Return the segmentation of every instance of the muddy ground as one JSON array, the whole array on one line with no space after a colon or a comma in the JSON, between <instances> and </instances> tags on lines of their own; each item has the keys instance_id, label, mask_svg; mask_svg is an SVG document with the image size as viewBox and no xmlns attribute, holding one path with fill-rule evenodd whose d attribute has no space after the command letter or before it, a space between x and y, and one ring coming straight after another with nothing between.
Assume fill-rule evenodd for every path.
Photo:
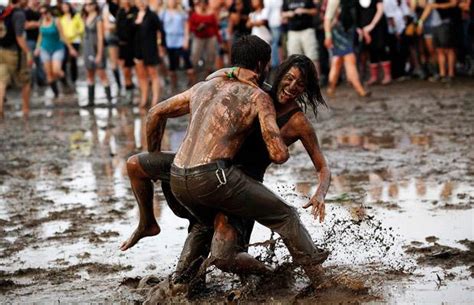
<instances>
[{"instance_id":1,"label":"muddy ground","mask_svg":"<svg viewBox=\"0 0 474 305\"><path fill-rule=\"evenodd\" d=\"M242 289L237 277L214 270L209 273L207 286L193 303L279 302L284 303L377 303L381 301L410 303L427 302L472 303L474 299L474 232L473 228L474 186L474 79L461 79L448 86L418 81L398 83L385 87L374 87L371 100L358 99L352 90L343 86L329 102L330 109L322 109L319 119L313 121L333 175L331 187L327 199L327 218L323 224L316 223L305 209L298 209L315 242L331 250L331 256L325 264L326 274L317 292L306 289L308 282L299 269L288 267L287 252L277 239L274 253L262 246L251 247L251 253L280 267L279 276ZM159 236L145 239L126 253L118 251L119 244L132 232L138 221L138 212L126 174L125 162L127 157L142 150L144 115L135 108L128 106L81 109L76 105L85 103L85 83L78 83L78 94L63 97L52 103L50 91L37 90L32 100L32 110L28 119L22 117L17 93L9 96L5 118L0 125L0 302L26 303L111 302L138 303L145 299L148 288L165 279L173 270L186 234L187 222L174 216L164 201L160 188L156 190L155 215L162 229ZM264 183L297 207L302 206L314 191L317 179L302 145L296 143L291 149L291 158L285 165L270 167ZM186 118L169 121L163 149L176 150L186 129ZM252 243L268 240L272 233L258 225L252 237ZM185 302L180 296L175 302Z\"/></svg>"}]
</instances>

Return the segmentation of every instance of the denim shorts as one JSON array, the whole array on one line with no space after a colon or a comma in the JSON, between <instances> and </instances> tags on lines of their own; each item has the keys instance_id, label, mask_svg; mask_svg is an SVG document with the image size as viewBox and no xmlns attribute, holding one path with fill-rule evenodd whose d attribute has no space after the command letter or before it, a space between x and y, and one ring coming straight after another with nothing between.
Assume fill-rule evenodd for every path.
<instances>
[{"instance_id":1,"label":"denim shorts","mask_svg":"<svg viewBox=\"0 0 474 305\"><path fill-rule=\"evenodd\" d=\"M62 62L65 56L65 49L63 48L56 50L52 52L41 48L40 53L40 57L42 62L44 63L50 61L57 61Z\"/></svg>"}]
</instances>

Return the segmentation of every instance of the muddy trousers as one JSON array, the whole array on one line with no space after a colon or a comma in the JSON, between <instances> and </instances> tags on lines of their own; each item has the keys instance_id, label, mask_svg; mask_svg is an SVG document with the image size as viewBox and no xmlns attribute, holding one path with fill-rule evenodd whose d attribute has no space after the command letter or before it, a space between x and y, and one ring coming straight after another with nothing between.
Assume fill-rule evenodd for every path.
<instances>
[{"instance_id":1,"label":"muddy trousers","mask_svg":"<svg viewBox=\"0 0 474 305\"><path fill-rule=\"evenodd\" d=\"M182 169L173 165L171 169L171 188L174 195L193 215L199 222L205 225L212 225L216 212L221 211L228 214L254 220L278 233L282 238L296 263L302 265L309 265L320 252L313 243L310 235L301 222L295 208L291 207L282 199L268 189L261 183L249 177L236 167L232 166L224 166L219 162L187 169Z\"/></svg>"},{"instance_id":2,"label":"muddy trousers","mask_svg":"<svg viewBox=\"0 0 474 305\"><path fill-rule=\"evenodd\" d=\"M147 152L138 154L138 159L141 167L150 177L154 181L161 181L161 185L163 193L169 207L176 216L189 220L188 234L177 264L175 272L177 282L187 282L193 279L199 270L201 263L209 256L214 230L213 223L207 224L200 222L176 199L171 190L170 183L170 170L175 154L167 152L156 152L150 153ZM239 233L240 237L238 241L238 246L242 251L246 251L253 225L253 221L244 220L234 217L230 217L229 221ZM215 217L215 212L214 214L209 217Z\"/></svg>"}]
</instances>

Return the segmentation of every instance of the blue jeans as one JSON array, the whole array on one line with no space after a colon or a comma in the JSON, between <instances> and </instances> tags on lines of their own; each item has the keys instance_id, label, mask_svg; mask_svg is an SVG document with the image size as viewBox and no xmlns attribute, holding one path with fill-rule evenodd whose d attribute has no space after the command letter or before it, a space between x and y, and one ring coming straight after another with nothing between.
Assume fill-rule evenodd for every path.
<instances>
[{"instance_id":1,"label":"blue jeans","mask_svg":"<svg viewBox=\"0 0 474 305\"><path fill-rule=\"evenodd\" d=\"M47 83L45 74L40 57L38 55L37 57L33 55L35 67L32 70L32 84L45 84ZM32 40L28 40L27 43L30 50L33 54L36 47L36 41Z\"/></svg>"},{"instance_id":2,"label":"blue jeans","mask_svg":"<svg viewBox=\"0 0 474 305\"><path fill-rule=\"evenodd\" d=\"M281 35L281 27L271 27L272 40L271 47L272 56L271 60L271 64L272 68L273 68L277 67L280 63L279 62L279 43Z\"/></svg>"}]
</instances>

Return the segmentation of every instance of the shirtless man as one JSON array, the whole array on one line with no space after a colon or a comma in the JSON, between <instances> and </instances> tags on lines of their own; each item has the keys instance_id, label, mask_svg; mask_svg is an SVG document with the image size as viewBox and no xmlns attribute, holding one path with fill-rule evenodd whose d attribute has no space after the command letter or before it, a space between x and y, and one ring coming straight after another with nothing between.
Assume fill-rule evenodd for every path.
<instances>
[{"instance_id":1,"label":"shirtless man","mask_svg":"<svg viewBox=\"0 0 474 305\"><path fill-rule=\"evenodd\" d=\"M147 126L149 151L159 151L161 139L167 118L180 116L191 112L190 123L183 143L178 151L171 169L171 189L176 197L201 224L212 225L217 212L222 211L229 214L253 219L279 233L296 262L302 266L312 281L317 281L319 274L319 266L327 257L328 253L317 249L313 243L309 234L300 221L296 210L259 183L246 175L240 170L232 165L230 161L235 155L253 125L254 120L258 118L263 138L271 160L276 163L283 163L288 157L288 150L280 135L275 119L275 110L269 96L256 87L258 79L251 84L217 78L196 85L190 89L156 106L150 110ZM245 43L236 44L233 48L246 48L245 52L233 52L232 64L242 69L250 69L261 73L270 59L270 48L264 41L254 36L245 37ZM244 54L240 58L237 54Z\"/></svg>"}]
</instances>

